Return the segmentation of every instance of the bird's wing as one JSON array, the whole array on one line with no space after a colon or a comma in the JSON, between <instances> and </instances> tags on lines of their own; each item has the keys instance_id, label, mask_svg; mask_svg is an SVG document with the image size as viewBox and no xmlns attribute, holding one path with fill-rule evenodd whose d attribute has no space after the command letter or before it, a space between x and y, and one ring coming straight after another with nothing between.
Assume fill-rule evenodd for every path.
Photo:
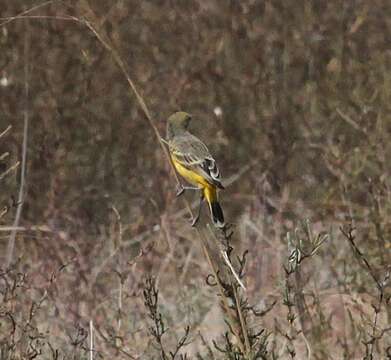
<instances>
[{"instance_id":1,"label":"bird's wing","mask_svg":"<svg viewBox=\"0 0 391 360\"><path fill-rule=\"evenodd\" d=\"M215 185L220 188L224 188L221 183L220 173L215 160L214 160L205 144L199 139L189 133L183 135L174 137L169 143L170 154L183 166L196 172L201 175L210 183Z\"/></svg>"}]
</instances>

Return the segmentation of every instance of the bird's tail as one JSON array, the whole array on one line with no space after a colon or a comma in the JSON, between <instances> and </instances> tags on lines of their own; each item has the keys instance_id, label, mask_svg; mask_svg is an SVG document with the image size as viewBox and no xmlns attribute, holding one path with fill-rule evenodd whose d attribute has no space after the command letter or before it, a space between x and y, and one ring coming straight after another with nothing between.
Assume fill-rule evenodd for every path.
<instances>
[{"instance_id":1,"label":"bird's tail","mask_svg":"<svg viewBox=\"0 0 391 360\"><path fill-rule=\"evenodd\" d=\"M219 228L224 228L225 226L224 217L222 209L218 201L217 191L215 186L211 185L210 186L206 186L204 189L204 196L209 206L210 211L212 220L215 226Z\"/></svg>"},{"instance_id":2,"label":"bird's tail","mask_svg":"<svg viewBox=\"0 0 391 360\"><path fill-rule=\"evenodd\" d=\"M209 205L212 219L215 226L219 228L224 228L225 226L225 224L223 212L221 207L218 201L216 200L215 200L211 202L210 201Z\"/></svg>"}]
</instances>

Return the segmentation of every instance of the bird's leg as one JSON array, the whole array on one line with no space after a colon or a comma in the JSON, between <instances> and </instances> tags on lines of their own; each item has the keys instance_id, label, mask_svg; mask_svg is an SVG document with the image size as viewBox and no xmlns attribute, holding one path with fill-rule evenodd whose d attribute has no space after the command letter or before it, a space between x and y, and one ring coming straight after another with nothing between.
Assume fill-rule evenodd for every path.
<instances>
[{"instance_id":1,"label":"bird's leg","mask_svg":"<svg viewBox=\"0 0 391 360\"><path fill-rule=\"evenodd\" d=\"M196 217L194 217L191 223L191 226L194 227L197 223L200 217L202 205L204 197L203 193L201 193L200 200L198 208L198 211Z\"/></svg>"},{"instance_id":2,"label":"bird's leg","mask_svg":"<svg viewBox=\"0 0 391 360\"><path fill-rule=\"evenodd\" d=\"M183 186L183 185L179 183L177 187L177 189L176 196L178 197L184 193L186 189L187 190L200 190L200 188L198 187Z\"/></svg>"}]
</instances>

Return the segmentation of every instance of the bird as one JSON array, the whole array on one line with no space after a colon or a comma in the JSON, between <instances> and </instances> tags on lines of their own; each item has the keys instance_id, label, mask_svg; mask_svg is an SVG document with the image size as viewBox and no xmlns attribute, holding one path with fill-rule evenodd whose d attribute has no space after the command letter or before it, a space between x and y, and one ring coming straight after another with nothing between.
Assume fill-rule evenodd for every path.
<instances>
[{"instance_id":1,"label":"bird","mask_svg":"<svg viewBox=\"0 0 391 360\"><path fill-rule=\"evenodd\" d=\"M223 211L218 200L218 190L225 189L221 182L220 172L215 160L204 143L198 138L188 131L188 127L192 116L186 112L180 111L168 116L167 125L166 141L171 159L176 170L191 186L186 186L180 185L177 194L178 197L186 190L196 190L200 191L200 199L197 216L193 218L192 226L195 226L200 217L203 200L207 201L213 223L217 228L225 228L225 224Z\"/></svg>"}]
</instances>

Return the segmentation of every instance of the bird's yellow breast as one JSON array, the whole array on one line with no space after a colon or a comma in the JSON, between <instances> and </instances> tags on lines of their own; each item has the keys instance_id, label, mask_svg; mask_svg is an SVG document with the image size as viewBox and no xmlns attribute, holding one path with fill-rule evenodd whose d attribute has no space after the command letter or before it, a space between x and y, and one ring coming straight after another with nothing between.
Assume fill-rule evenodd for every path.
<instances>
[{"instance_id":1,"label":"bird's yellow breast","mask_svg":"<svg viewBox=\"0 0 391 360\"><path fill-rule=\"evenodd\" d=\"M187 168L177 161L176 161L174 157L172 159L175 167L179 174L186 180L191 184L197 186L201 188L206 187L211 185L199 174L194 171Z\"/></svg>"},{"instance_id":2,"label":"bird's yellow breast","mask_svg":"<svg viewBox=\"0 0 391 360\"><path fill-rule=\"evenodd\" d=\"M173 163L178 173L187 181L191 184L197 186L203 190L204 195L208 202L214 201L217 197L216 187L208 182L203 176L192 170L185 167L173 157L172 158Z\"/></svg>"}]
</instances>

